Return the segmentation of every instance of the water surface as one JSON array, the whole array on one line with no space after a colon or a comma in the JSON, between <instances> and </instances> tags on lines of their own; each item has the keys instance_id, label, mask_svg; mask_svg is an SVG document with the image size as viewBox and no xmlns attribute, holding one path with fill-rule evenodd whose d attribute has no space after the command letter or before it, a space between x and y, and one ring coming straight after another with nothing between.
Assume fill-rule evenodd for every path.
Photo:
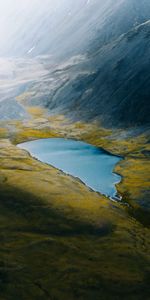
<instances>
[{"instance_id":1,"label":"water surface","mask_svg":"<svg viewBox=\"0 0 150 300\"><path fill-rule=\"evenodd\" d=\"M20 148L29 151L32 156L45 163L47 163L61 170L66 173L74 176L79 178L88 186L94 190L106 195L110 197L114 197L117 191L115 185L117 183L121 181L121 177L113 172L115 165L119 162L121 158L110 154L106 152L102 149L83 142L69 139L59 138L52 138L48 139L41 139L33 141L23 143L18 145Z\"/></svg>"}]
</instances>

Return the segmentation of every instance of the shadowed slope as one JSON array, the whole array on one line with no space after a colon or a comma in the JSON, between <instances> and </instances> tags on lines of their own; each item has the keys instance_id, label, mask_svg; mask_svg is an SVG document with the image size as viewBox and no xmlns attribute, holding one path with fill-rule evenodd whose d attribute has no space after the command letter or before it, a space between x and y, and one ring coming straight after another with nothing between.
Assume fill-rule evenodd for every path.
<instances>
[{"instance_id":1,"label":"shadowed slope","mask_svg":"<svg viewBox=\"0 0 150 300\"><path fill-rule=\"evenodd\" d=\"M27 153L18 149L5 140L1 146L1 156L0 187L1 191L0 212L1 227L0 290L0 297L7 299L69 299L73 300L78 299L110 299L136 299L148 299L148 262L149 258L148 245L148 230L129 217L124 208L107 200L103 197L91 192L81 183L57 170L32 159Z\"/></svg>"}]
</instances>

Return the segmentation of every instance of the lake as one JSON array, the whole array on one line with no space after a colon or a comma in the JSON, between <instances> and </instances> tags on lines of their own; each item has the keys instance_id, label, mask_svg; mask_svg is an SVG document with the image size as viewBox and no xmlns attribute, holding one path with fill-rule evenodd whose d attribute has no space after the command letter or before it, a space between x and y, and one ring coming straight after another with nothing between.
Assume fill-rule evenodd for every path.
<instances>
[{"instance_id":1,"label":"lake","mask_svg":"<svg viewBox=\"0 0 150 300\"><path fill-rule=\"evenodd\" d=\"M120 157L110 154L101 148L99 148L83 142L70 139L60 138L49 138L47 139L42 139L26 142L18 145L19 148L26 150L34 157L42 162L46 163L55 167L72 176L77 177L82 181L89 187L95 191L102 193L109 197L115 197L117 193L116 187L115 185L121 181L121 177L113 172L115 166L121 159Z\"/></svg>"}]
</instances>

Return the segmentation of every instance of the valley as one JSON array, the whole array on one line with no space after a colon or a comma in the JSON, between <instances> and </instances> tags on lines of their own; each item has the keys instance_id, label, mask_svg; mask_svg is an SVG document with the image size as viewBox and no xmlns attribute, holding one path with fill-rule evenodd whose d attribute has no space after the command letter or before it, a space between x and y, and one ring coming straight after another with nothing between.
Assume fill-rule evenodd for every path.
<instances>
[{"instance_id":1,"label":"valley","mask_svg":"<svg viewBox=\"0 0 150 300\"><path fill-rule=\"evenodd\" d=\"M145 300L148 295L149 286L148 282L149 264L149 218L147 194L149 186L149 173L145 171L149 163L145 154L148 150L147 137L142 133L133 140L132 133L119 131L117 135L110 130L100 128L97 124L73 123L61 116L53 117L44 121L45 127L42 120L47 117L35 107L31 126L31 119L26 126L19 122L10 122L8 129L4 122L1 131L0 151L1 159L0 175L1 195L1 215L2 241L1 248L2 258L4 263L1 267L1 297L7 293L12 299L16 297L36 299L41 296L43 299L52 298L56 293L58 298L65 299L68 294L71 299L76 299L76 292L80 298L84 297L88 299L94 294L95 299L99 299L99 293L103 293L102 299L112 299L112 295L124 298L133 299L138 286L137 300L142 298L144 289ZM39 162L32 158L27 152L17 148L15 144L23 141L46 137L58 137L58 136L83 140L99 146L103 146L107 150L124 156L124 160L118 164L116 171L124 178L117 187L123 198L122 203L112 202L103 196L92 191L75 179L54 168ZM141 269L141 264L146 267ZM59 289L62 284L63 290ZM143 198L143 188L145 194ZM106 284L109 288L105 289ZM130 177L132 173L132 182ZM86 276L84 271L86 267Z\"/></svg>"},{"instance_id":2,"label":"valley","mask_svg":"<svg viewBox=\"0 0 150 300\"><path fill-rule=\"evenodd\" d=\"M150 292L150 198L150 122L149 118L150 104L150 59L150 0L139 1L135 0L90 0L63 1L39 0L27 1L14 0L12 5L11 0L6 0L0 3L0 211L0 300L120 300L148 300ZM113 171L121 179L115 186L119 200L92 189L73 174L67 174L48 161L35 159L27 150L18 147L19 144L40 140L41 146L46 151L44 143L48 138L50 143L49 153L57 154L51 143L60 140L58 156L63 153L64 141L73 141L78 145L88 144L91 149L101 149L112 157L122 157L114 163ZM97 168L92 179L94 183L100 168L96 157L95 162ZM106 176L105 180L108 186L110 181ZM105 166L101 177L105 177ZM65 160L69 165L69 155Z\"/></svg>"}]
</instances>

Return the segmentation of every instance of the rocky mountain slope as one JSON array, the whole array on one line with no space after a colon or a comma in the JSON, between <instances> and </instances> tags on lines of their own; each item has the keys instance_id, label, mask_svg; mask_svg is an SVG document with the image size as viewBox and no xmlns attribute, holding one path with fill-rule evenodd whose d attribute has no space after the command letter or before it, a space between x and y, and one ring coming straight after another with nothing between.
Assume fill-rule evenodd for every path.
<instances>
[{"instance_id":1,"label":"rocky mountain slope","mask_svg":"<svg viewBox=\"0 0 150 300\"><path fill-rule=\"evenodd\" d=\"M84 61L78 64L78 66L73 66L68 70L63 70L61 71L68 75L69 79L65 85L60 87L57 91L54 96L50 98L48 105L50 109L57 109L69 114L69 116L77 118L83 118L87 121L90 119L97 118L103 122L104 124L125 126L142 125L149 123L149 116L150 104L149 100L150 90L150 76L149 72L150 64L149 58L150 52L150 21L149 21L139 25L125 34L121 35L118 39L104 46L97 51L86 57Z\"/></svg>"},{"instance_id":2,"label":"rocky mountain slope","mask_svg":"<svg viewBox=\"0 0 150 300\"><path fill-rule=\"evenodd\" d=\"M149 0L141 1L130 0L104 1L93 0L71 1L56 1L55 6L51 0L45 0L43 6L39 0L34 0L31 4L28 0L23 4L16 0L13 5L1 19L1 28L5 28L5 36L1 30L0 35L1 44L0 49L0 56L9 56L15 61L24 57L20 64L15 62L10 84L11 90L9 94L8 84L1 94L1 100L9 100L0 105L0 115L5 118L17 118L19 110L19 118L26 116L25 109L22 105L37 105L46 107L51 113L61 113L66 114L73 119L91 120L96 118L105 125L123 127L145 125L149 123L148 113L149 109L150 79L149 71L150 63L149 59L150 51L150 4ZM8 103L11 96L13 103L14 114L9 114ZM16 100L18 95L22 100L20 109ZM26 74L22 83L22 72ZM7 79L7 75L1 86L5 83ZM9 16L9 23L5 23ZM36 65L33 70L31 65ZM12 81L13 83L13 94L12 91Z\"/></svg>"}]
</instances>

